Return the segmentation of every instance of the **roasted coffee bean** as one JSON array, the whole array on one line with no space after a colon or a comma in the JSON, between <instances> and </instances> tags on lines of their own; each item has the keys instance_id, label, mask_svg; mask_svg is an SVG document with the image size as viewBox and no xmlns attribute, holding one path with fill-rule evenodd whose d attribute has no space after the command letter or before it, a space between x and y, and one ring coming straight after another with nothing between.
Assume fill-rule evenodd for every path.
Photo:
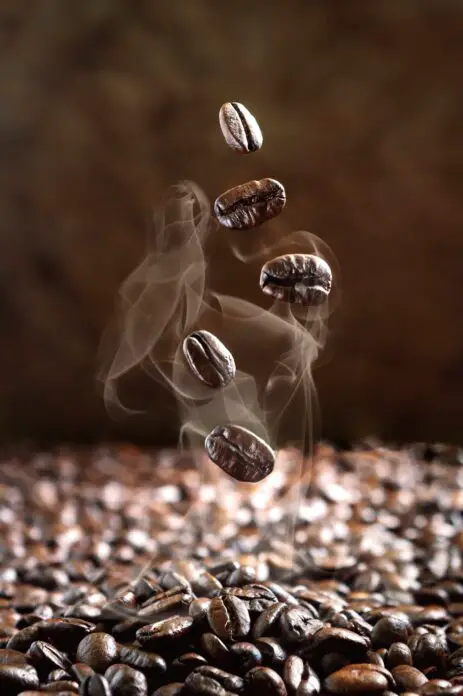
<instances>
[{"instance_id":1,"label":"roasted coffee bean","mask_svg":"<svg viewBox=\"0 0 463 696\"><path fill-rule=\"evenodd\" d=\"M230 595L226 595L212 599L208 609L208 619L210 627L216 634L220 638L225 641L234 642L238 639L246 637L250 630L251 624L249 612L244 602L237 597Z\"/></svg>"},{"instance_id":2,"label":"roasted coffee bean","mask_svg":"<svg viewBox=\"0 0 463 696\"><path fill-rule=\"evenodd\" d=\"M423 686L420 691L420 696L450 696L453 694L457 694L459 695L463 693L462 689L453 685L448 680L440 679L433 679Z\"/></svg>"},{"instance_id":3,"label":"roasted coffee bean","mask_svg":"<svg viewBox=\"0 0 463 696\"><path fill-rule=\"evenodd\" d=\"M249 693L259 694L259 696L287 696L287 690L284 682L278 673L271 669L266 667L256 667L248 672L246 676L246 681L248 685Z\"/></svg>"},{"instance_id":4,"label":"roasted coffee bean","mask_svg":"<svg viewBox=\"0 0 463 696\"><path fill-rule=\"evenodd\" d=\"M37 672L33 666L26 664L0 664L0 693L10 696L15 696L21 692L27 690L38 689L39 685L39 680Z\"/></svg>"},{"instance_id":5,"label":"roasted coffee bean","mask_svg":"<svg viewBox=\"0 0 463 696\"><path fill-rule=\"evenodd\" d=\"M71 653L75 651L80 641L87 635L95 630L95 625L89 622L83 620L66 618L58 618L42 621L20 631L11 638L8 644L9 648L15 649L26 652L31 644L37 640L42 640L58 646L60 650Z\"/></svg>"},{"instance_id":6,"label":"roasted coffee bean","mask_svg":"<svg viewBox=\"0 0 463 696\"><path fill-rule=\"evenodd\" d=\"M204 330L198 330L186 337L183 343L183 353L190 368L194 375L202 382L208 386L215 389L222 388L228 385L234 377L236 372L235 362L233 356L223 343L213 334Z\"/></svg>"},{"instance_id":7,"label":"roasted coffee bean","mask_svg":"<svg viewBox=\"0 0 463 696\"><path fill-rule=\"evenodd\" d=\"M257 151L261 148L263 141L262 133L258 123L254 116L250 113L248 109L238 102L227 102L220 107L219 118L220 126L226 143L233 149L241 154L245 154Z\"/></svg>"},{"instance_id":8,"label":"roasted coffee bean","mask_svg":"<svg viewBox=\"0 0 463 696\"><path fill-rule=\"evenodd\" d=\"M289 644L297 644L305 641L323 627L323 622L313 618L311 613L303 607L291 606L286 608L280 617L280 623L282 634L282 639Z\"/></svg>"},{"instance_id":9,"label":"roasted coffee bean","mask_svg":"<svg viewBox=\"0 0 463 696\"><path fill-rule=\"evenodd\" d=\"M195 668L194 673L202 675L213 679L219 683L224 688L228 691L239 694L244 690L244 680L240 677L210 665L202 665Z\"/></svg>"},{"instance_id":10,"label":"roasted coffee bean","mask_svg":"<svg viewBox=\"0 0 463 696\"><path fill-rule=\"evenodd\" d=\"M227 696L227 693L224 687L215 679L195 672L192 672L186 679L184 683L184 687L187 693L202 696Z\"/></svg>"},{"instance_id":11,"label":"roasted coffee bean","mask_svg":"<svg viewBox=\"0 0 463 696\"><path fill-rule=\"evenodd\" d=\"M199 643L201 651L208 660L220 667L227 669L231 663L231 658L229 649L219 637L213 633L204 633L201 637Z\"/></svg>"},{"instance_id":12,"label":"roasted coffee bean","mask_svg":"<svg viewBox=\"0 0 463 696\"><path fill-rule=\"evenodd\" d=\"M115 664L107 669L104 676L108 683L113 696L147 696L148 692L148 687L145 675L140 671L123 664Z\"/></svg>"},{"instance_id":13,"label":"roasted coffee bean","mask_svg":"<svg viewBox=\"0 0 463 696\"><path fill-rule=\"evenodd\" d=\"M286 651L276 638L268 637L261 637L256 642L256 646L262 654L262 662L264 665L272 668L278 670L283 666L287 658L287 653Z\"/></svg>"},{"instance_id":14,"label":"roasted coffee bean","mask_svg":"<svg viewBox=\"0 0 463 696\"><path fill-rule=\"evenodd\" d=\"M326 675L333 673L341 669L347 665L351 662L349 658L345 655L340 653L334 652L329 652L322 656L320 661L322 672Z\"/></svg>"},{"instance_id":15,"label":"roasted coffee bean","mask_svg":"<svg viewBox=\"0 0 463 696\"><path fill-rule=\"evenodd\" d=\"M82 683L80 688L80 692L81 696L112 696L111 690L107 680L103 676L99 675L87 676Z\"/></svg>"},{"instance_id":16,"label":"roasted coffee bean","mask_svg":"<svg viewBox=\"0 0 463 696\"><path fill-rule=\"evenodd\" d=\"M420 692L421 687L428 682L427 678L421 671L414 667L406 665L400 665L392 669L392 674L400 691L415 691Z\"/></svg>"},{"instance_id":17,"label":"roasted coffee bean","mask_svg":"<svg viewBox=\"0 0 463 696\"><path fill-rule=\"evenodd\" d=\"M285 662L283 672L283 679L290 693L292 694L296 692L304 676L306 666L302 658L296 655L290 655Z\"/></svg>"},{"instance_id":18,"label":"roasted coffee bean","mask_svg":"<svg viewBox=\"0 0 463 696\"><path fill-rule=\"evenodd\" d=\"M207 571L198 572L197 576L192 581L192 588L195 594L200 595L202 599L211 598L217 596L222 589L222 583L217 578Z\"/></svg>"},{"instance_id":19,"label":"roasted coffee bean","mask_svg":"<svg viewBox=\"0 0 463 696\"><path fill-rule=\"evenodd\" d=\"M49 674L51 670L58 669L66 671L70 669L72 664L66 655L50 644L43 641L35 641L30 647L26 654L31 664L35 666L42 680L45 676Z\"/></svg>"},{"instance_id":20,"label":"roasted coffee bean","mask_svg":"<svg viewBox=\"0 0 463 696\"><path fill-rule=\"evenodd\" d=\"M382 694L388 685L388 680L382 673L374 669L362 669L360 665L349 665L334 673L328 676L324 682L324 686L331 694Z\"/></svg>"},{"instance_id":21,"label":"roasted coffee bean","mask_svg":"<svg viewBox=\"0 0 463 696\"><path fill-rule=\"evenodd\" d=\"M386 656L385 663L388 669L391 670L395 667L399 665L411 665L413 664L411 652L408 646L405 643L397 642L390 645Z\"/></svg>"},{"instance_id":22,"label":"roasted coffee bean","mask_svg":"<svg viewBox=\"0 0 463 696\"><path fill-rule=\"evenodd\" d=\"M185 693L184 690L184 684L177 682L173 682L166 685L159 687L151 696L180 696Z\"/></svg>"},{"instance_id":23,"label":"roasted coffee bean","mask_svg":"<svg viewBox=\"0 0 463 696\"><path fill-rule=\"evenodd\" d=\"M343 654L352 659L360 658L364 658L369 648L369 640L366 638L346 629L331 628L325 626L319 630L313 635L309 644L301 650L301 654L303 657L313 654L336 652Z\"/></svg>"},{"instance_id":24,"label":"roasted coffee bean","mask_svg":"<svg viewBox=\"0 0 463 696\"><path fill-rule=\"evenodd\" d=\"M240 587L248 585L256 580L256 571L253 567L249 566L244 566L240 565L240 566L231 572L224 581L224 584L229 587Z\"/></svg>"},{"instance_id":25,"label":"roasted coffee bean","mask_svg":"<svg viewBox=\"0 0 463 696\"><path fill-rule=\"evenodd\" d=\"M204 620L207 620L207 614L208 608L210 604L211 599L204 597L194 599L189 606L188 614L194 619L194 621L198 624Z\"/></svg>"},{"instance_id":26,"label":"roasted coffee bean","mask_svg":"<svg viewBox=\"0 0 463 696\"><path fill-rule=\"evenodd\" d=\"M210 459L215 463L227 474L239 481L255 483L262 480L272 472L275 461L275 455L271 448L260 438L247 429L234 425L216 426L205 440L205 447Z\"/></svg>"},{"instance_id":27,"label":"roasted coffee bean","mask_svg":"<svg viewBox=\"0 0 463 696\"><path fill-rule=\"evenodd\" d=\"M83 663L76 663L72 665L69 671L72 677L74 677L77 681L81 683L87 678L94 675L95 673L93 669L90 666Z\"/></svg>"},{"instance_id":28,"label":"roasted coffee bean","mask_svg":"<svg viewBox=\"0 0 463 696\"><path fill-rule=\"evenodd\" d=\"M423 635L415 635L410 639L408 644L412 653L413 661L414 666L421 670L433 666L440 670L444 669L449 651L447 641L444 635L435 635L428 633Z\"/></svg>"},{"instance_id":29,"label":"roasted coffee bean","mask_svg":"<svg viewBox=\"0 0 463 696\"><path fill-rule=\"evenodd\" d=\"M406 643L411 629L410 622L391 616L380 619L375 625L371 634L371 639L373 647L376 648L388 647L393 643L399 642Z\"/></svg>"},{"instance_id":30,"label":"roasted coffee bean","mask_svg":"<svg viewBox=\"0 0 463 696\"><path fill-rule=\"evenodd\" d=\"M69 673L61 669L56 669L51 671L48 675L47 680L48 682L63 681L69 680L72 681L71 677Z\"/></svg>"},{"instance_id":31,"label":"roasted coffee bean","mask_svg":"<svg viewBox=\"0 0 463 696\"><path fill-rule=\"evenodd\" d=\"M119 650L118 644L112 636L106 633L97 632L86 636L79 644L77 651L77 660L89 665L97 672L103 672L113 663L117 661Z\"/></svg>"},{"instance_id":32,"label":"roasted coffee bean","mask_svg":"<svg viewBox=\"0 0 463 696\"><path fill-rule=\"evenodd\" d=\"M146 625L146 619L141 617L133 617L115 625L112 630L113 635L119 642L131 642L135 640L137 630Z\"/></svg>"},{"instance_id":33,"label":"roasted coffee bean","mask_svg":"<svg viewBox=\"0 0 463 696\"><path fill-rule=\"evenodd\" d=\"M47 693L57 693L61 694L64 692L68 692L78 694L79 692L79 685L77 682L69 680L63 680L46 684L41 686L41 690Z\"/></svg>"},{"instance_id":34,"label":"roasted coffee bean","mask_svg":"<svg viewBox=\"0 0 463 696\"><path fill-rule=\"evenodd\" d=\"M247 642L239 642L233 644L230 648L230 652L232 660L233 670L237 672L238 674L243 675L251 669L262 664L262 655L259 649L254 644Z\"/></svg>"},{"instance_id":35,"label":"roasted coffee bean","mask_svg":"<svg viewBox=\"0 0 463 696\"><path fill-rule=\"evenodd\" d=\"M167 669L166 663L165 659L156 653L146 651L135 647L127 646L119 646L119 657L120 662L143 672L149 680L164 675Z\"/></svg>"},{"instance_id":36,"label":"roasted coffee bean","mask_svg":"<svg viewBox=\"0 0 463 696\"><path fill-rule=\"evenodd\" d=\"M171 665L171 669L174 671L176 678L183 679L198 667L203 665L207 665L207 660L201 655L197 653L191 652L190 653L186 653L174 659Z\"/></svg>"},{"instance_id":37,"label":"roasted coffee bean","mask_svg":"<svg viewBox=\"0 0 463 696\"><path fill-rule=\"evenodd\" d=\"M193 628L194 622L192 618L188 616L174 616L174 617L150 624L139 629L136 634L137 639L141 646L147 648L162 649L182 642L189 638Z\"/></svg>"},{"instance_id":38,"label":"roasted coffee bean","mask_svg":"<svg viewBox=\"0 0 463 696\"><path fill-rule=\"evenodd\" d=\"M307 306L317 306L323 303L331 291L332 281L332 275L330 267L321 257L309 254L287 254L273 259L265 264L262 268L260 276L260 286L263 292L277 299L290 303L295 303Z\"/></svg>"},{"instance_id":39,"label":"roasted coffee bean","mask_svg":"<svg viewBox=\"0 0 463 696\"><path fill-rule=\"evenodd\" d=\"M261 180L253 180L237 186L222 193L216 200L214 206L214 213L221 225L234 229L251 229L280 214L286 203L286 193L282 183L270 178L265 178Z\"/></svg>"},{"instance_id":40,"label":"roasted coffee bean","mask_svg":"<svg viewBox=\"0 0 463 696\"><path fill-rule=\"evenodd\" d=\"M27 662L26 656L21 652L11 649L6 648L4 649L0 649L0 664L23 664Z\"/></svg>"},{"instance_id":41,"label":"roasted coffee bean","mask_svg":"<svg viewBox=\"0 0 463 696\"><path fill-rule=\"evenodd\" d=\"M261 613L254 624L252 634L255 639L265 636L276 636L280 631L279 621L281 616L287 609L287 605L281 602L277 602Z\"/></svg>"},{"instance_id":42,"label":"roasted coffee bean","mask_svg":"<svg viewBox=\"0 0 463 696\"><path fill-rule=\"evenodd\" d=\"M155 598L143 607L137 612L138 617L148 620L163 614L180 614L187 611L189 606L193 600L193 595L182 591L173 595L159 599Z\"/></svg>"}]
</instances>

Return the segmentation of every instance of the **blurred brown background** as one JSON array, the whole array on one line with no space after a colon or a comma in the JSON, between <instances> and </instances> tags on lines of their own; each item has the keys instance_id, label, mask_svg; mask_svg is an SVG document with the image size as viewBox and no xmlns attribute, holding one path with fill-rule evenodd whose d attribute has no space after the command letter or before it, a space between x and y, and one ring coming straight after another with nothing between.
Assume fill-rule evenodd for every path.
<instances>
[{"instance_id":1,"label":"blurred brown background","mask_svg":"<svg viewBox=\"0 0 463 696\"><path fill-rule=\"evenodd\" d=\"M325 434L343 439L374 433L397 439L462 439L463 405L463 260L462 137L463 3L458 0L286 0L265 0L224 2L156 0L3 0L0 6L0 244L0 434L3 440L21 437L57 440L117 436L167 442L175 435L174 407L159 407L154 418L113 423L106 414L96 379L96 351L119 284L142 256L153 208L166 186L188 177L198 182L212 200L224 189L253 177L272 176L285 183L289 202L283 216L285 229L306 228L326 240L341 266L343 292L322 366L315 372ZM265 134L261 153L244 159L225 147L218 126L218 108L227 100L241 100L258 118ZM223 289L261 302L259 289L251 280L238 283L226 258L216 257L213 273Z\"/></svg>"}]
</instances>

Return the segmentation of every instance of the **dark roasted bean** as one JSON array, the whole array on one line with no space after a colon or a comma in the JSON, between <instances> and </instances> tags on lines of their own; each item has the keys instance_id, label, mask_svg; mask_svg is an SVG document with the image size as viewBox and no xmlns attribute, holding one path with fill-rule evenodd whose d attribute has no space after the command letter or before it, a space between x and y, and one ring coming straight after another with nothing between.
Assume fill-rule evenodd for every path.
<instances>
[{"instance_id":1,"label":"dark roasted bean","mask_svg":"<svg viewBox=\"0 0 463 696\"><path fill-rule=\"evenodd\" d=\"M331 694L382 694L388 685L388 680L381 672L374 669L363 669L361 665L349 665L334 673L328 676L324 682L324 686ZM372 667L370 664L365 666Z\"/></svg>"},{"instance_id":2,"label":"dark roasted bean","mask_svg":"<svg viewBox=\"0 0 463 696\"><path fill-rule=\"evenodd\" d=\"M252 633L255 640L256 639L265 636L277 635L280 631L279 622L280 617L287 609L287 605L281 602L277 602L264 611L262 613L257 619L254 625Z\"/></svg>"},{"instance_id":3,"label":"dark roasted bean","mask_svg":"<svg viewBox=\"0 0 463 696\"><path fill-rule=\"evenodd\" d=\"M205 440L205 446L210 459L215 463L227 474L239 481L255 483L263 479L272 472L275 461L275 455L271 448L260 438L247 429L234 425L216 426Z\"/></svg>"},{"instance_id":4,"label":"dark roasted bean","mask_svg":"<svg viewBox=\"0 0 463 696\"><path fill-rule=\"evenodd\" d=\"M221 225L234 229L251 229L280 214L286 203L286 193L282 183L270 178L265 178L261 180L253 180L237 186L222 193L216 200L214 204L214 213Z\"/></svg>"},{"instance_id":5,"label":"dark roasted bean","mask_svg":"<svg viewBox=\"0 0 463 696\"><path fill-rule=\"evenodd\" d=\"M267 262L262 268L260 278L260 286L263 292L277 299L287 302L301 304L305 306L316 306L321 304L325 301L331 290L332 280L332 275L330 267L321 257L309 254L286 254Z\"/></svg>"},{"instance_id":6,"label":"dark roasted bean","mask_svg":"<svg viewBox=\"0 0 463 696\"><path fill-rule=\"evenodd\" d=\"M181 696L184 691L184 684L177 682L173 682L166 685L159 687L151 696Z\"/></svg>"},{"instance_id":7,"label":"dark roasted bean","mask_svg":"<svg viewBox=\"0 0 463 696\"><path fill-rule=\"evenodd\" d=\"M184 339L183 346L183 353L190 368L194 375L202 382L208 386L215 389L222 388L228 385L234 377L236 370L233 356L223 343L213 334L204 330L199 330L192 333Z\"/></svg>"},{"instance_id":8,"label":"dark roasted bean","mask_svg":"<svg viewBox=\"0 0 463 696\"><path fill-rule=\"evenodd\" d=\"M119 658L120 662L143 672L149 680L161 676L166 672L167 668L165 659L156 653L149 652L135 647L125 646L119 646Z\"/></svg>"},{"instance_id":9,"label":"dark roasted bean","mask_svg":"<svg viewBox=\"0 0 463 696\"><path fill-rule=\"evenodd\" d=\"M212 599L208 609L208 620L211 628L216 634L220 638L225 641L234 642L238 639L246 637L249 633L251 624L248 610L245 603L237 597L230 595L226 595Z\"/></svg>"},{"instance_id":10,"label":"dark roasted bean","mask_svg":"<svg viewBox=\"0 0 463 696\"><path fill-rule=\"evenodd\" d=\"M4 649L0 649L0 664L23 664L27 662L27 659L24 653L11 649L6 648Z\"/></svg>"},{"instance_id":11,"label":"dark roasted bean","mask_svg":"<svg viewBox=\"0 0 463 696\"><path fill-rule=\"evenodd\" d=\"M323 627L323 622L313 618L311 613L303 607L289 606L283 612L280 617L280 623L283 640L290 644L295 644L302 643L312 636Z\"/></svg>"},{"instance_id":12,"label":"dark roasted bean","mask_svg":"<svg viewBox=\"0 0 463 696\"><path fill-rule=\"evenodd\" d=\"M75 677L76 680L81 683L87 678L94 675L94 670L90 666L83 663L75 663L70 669L69 671L72 677Z\"/></svg>"},{"instance_id":13,"label":"dark roasted bean","mask_svg":"<svg viewBox=\"0 0 463 696\"><path fill-rule=\"evenodd\" d=\"M57 618L39 622L27 628L23 629L13 636L8 643L8 647L23 651L27 651L31 644L37 640L41 640L46 641L58 646L62 650L66 652L71 652L75 651L80 641L88 634L95 630L95 625L91 623L79 619L61 618Z\"/></svg>"},{"instance_id":14,"label":"dark roasted bean","mask_svg":"<svg viewBox=\"0 0 463 696\"><path fill-rule=\"evenodd\" d=\"M233 149L241 154L245 154L257 151L262 145L263 139L261 130L257 121L247 108L237 102L228 102L222 105L219 114L219 120L222 133L227 144Z\"/></svg>"},{"instance_id":15,"label":"dark roasted bean","mask_svg":"<svg viewBox=\"0 0 463 696\"><path fill-rule=\"evenodd\" d=\"M325 627L315 633L307 647L302 650L302 654L313 654L333 652L340 652L353 659L358 658L364 658L369 648L369 640L349 630Z\"/></svg>"},{"instance_id":16,"label":"dark roasted bean","mask_svg":"<svg viewBox=\"0 0 463 696\"><path fill-rule=\"evenodd\" d=\"M269 668L263 667L256 667L248 672L246 676L246 680L248 684L249 693L259 694L259 696L287 696L287 690L284 681L277 672Z\"/></svg>"},{"instance_id":17,"label":"dark roasted bean","mask_svg":"<svg viewBox=\"0 0 463 696\"><path fill-rule=\"evenodd\" d=\"M97 672L103 672L113 663L117 661L119 650L118 644L112 636L106 633L92 633L84 638L79 644L77 651L77 660L89 665Z\"/></svg>"},{"instance_id":18,"label":"dark roasted bean","mask_svg":"<svg viewBox=\"0 0 463 696\"><path fill-rule=\"evenodd\" d=\"M70 674L64 670L62 669L56 669L51 671L48 675L47 680L49 682L72 680Z\"/></svg>"},{"instance_id":19,"label":"dark roasted bean","mask_svg":"<svg viewBox=\"0 0 463 696\"><path fill-rule=\"evenodd\" d=\"M277 639L270 637L263 637L256 640L256 645L262 656L262 661L264 665L272 668L278 670L283 666L287 658L287 652L278 641Z\"/></svg>"},{"instance_id":20,"label":"dark roasted bean","mask_svg":"<svg viewBox=\"0 0 463 696\"><path fill-rule=\"evenodd\" d=\"M107 669L104 676L109 685L113 696L147 696L148 690L147 680L144 674L140 671L123 664L115 664Z\"/></svg>"},{"instance_id":21,"label":"dark roasted bean","mask_svg":"<svg viewBox=\"0 0 463 696\"><path fill-rule=\"evenodd\" d=\"M409 640L409 644L412 654L414 666L422 670L431 666L435 666L439 670L444 669L449 651L446 639L444 635L435 635L428 633L427 634L414 636Z\"/></svg>"},{"instance_id":22,"label":"dark roasted bean","mask_svg":"<svg viewBox=\"0 0 463 696\"><path fill-rule=\"evenodd\" d=\"M173 660L171 665L171 669L174 670L176 676L180 679L185 679L185 677L198 667L207 664L207 660L201 655L197 653L191 652L190 653L186 653Z\"/></svg>"},{"instance_id":23,"label":"dark roasted bean","mask_svg":"<svg viewBox=\"0 0 463 696\"><path fill-rule=\"evenodd\" d=\"M37 672L33 666L25 664L0 664L0 693L10 696L15 696L24 690L38 689L39 685L39 680Z\"/></svg>"},{"instance_id":24,"label":"dark roasted bean","mask_svg":"<svg viewBox=\"0 0 463 696\"><path fill-rule=\"evenodd\" d=\"M201 596L202 599L211 598L218 595L222 589L222 583L214 576L206 571L197 573L197 577L192 580L192 588L195 593Z\"/></svg>"},{"instance_id":25,"label":"dark roasted bean","mask_svg":"<svg viewBox=\"0 0 463 696\"><path fill-rule=\"evenodd\" d=\"M411 652L408 646L405 643L397 642L390 645L386 657L385 663L388 669L391 670L395 667L399 665L411 665L413 664Z\"/></svg>"},{"instance_id":26,"label":"dark roasted bean","mask_svg":"<svg viewBox=\"0 0 463 696\"><path fill-rule=\"evenodd\" d=\"M50 644L43 641L35 641L30 647L27 653L30 663L34 665L42 680L49 674L51 670L60 669L66 671L73 665L66 655Z\"/></svg>"},{"instance_id":27,"label":"dark roasted bean","mask_svg":"<svg viewBox=\"0 0 463 696\"><path fill-rule=\"evenodd\" d=\"M163 614L173 615L188 611L188 607L193 600L193 594L182 592L160 599L154 598L151 602L147 604L138 611L138 617L148 620Z\"/></svg>"},{"instance_id":28,"label":"dark roasted bean","mask_svg":"<svg viewBox=\"0 0 463 696\"><path fill-rule=\"evenodd\" d=\"M82 683L80 688L80 692L81 696L112 696L110 687L107 680L103 676L99 675L87 676Z\"/></svg>"},{"instance_id":29,"label":"dark roasted bean","mask_svg":"<svg viewBox=\"0 0 463 696\"><path fill-rule=\"evenodd\" d=\"M142 647L160 649L182 642L190 636L194 622L192 618L187 616L174 616L174 617L157 622L146 626L139 629L136 634L137 639Z\"/></svg>"},{"instance_id":30,"label":"dark roasted bean","mask_svg":"<svg viewBox=\"0 0 463 696\"><path fill-rule=\"evenodd\" d=\"M230 652L232 659L233 670L242 675L251 669L262 664L262 655L259 649L254 644L247 642L239 642L233 644L230 648Z\"/></svg>"},{"instance_id":31,"label":"dark roasted bean","mask_svg":"<svg viewBox=\"0 0 463 696\"><path fill-rule=\"evenodd\" d=\"M372 643L374 648L389 647L392 643L399 642L406 643L411 629L410 622L391 616L380 619L375 625L371 634Z\"/></svg>"},{"instance_id":32,"label":"dark roasted bean","mask_svg":"<svg viewBox=\"0 0 463 696\"><path fill-rule=\"evenodd\" d=\"M210 665L203 665L195 668L194 673L203 675L203 676L211 678L218 682L221 686L227 690L237 694L241 693L244 689L244 680L240 677Z\"/></svg>"},{"instance_id":33,"label":"dark roasted bean","mask_svg":"<svg viewBox=\"0 0 463 696\"><path fill-rule=\"evenodd\" d=\"M69 692L79 694L79 685L77 682L68 680L60 680L62 681L57 681L41 686L42 690L47 693L58 693Z\"/></svg>"},{"instance_id":34,"label":"dark roasted bean","mask_svg":"<svg viewBox=\"0 0 463 696\"><path fill-rule=\"evenodd\" d=\"M230 652L228 648L222 640L218 636L213 633L204 633L201 637L199 642L201 650L208 659L208 660L225 669L230 665L231 661Z\"/></svg>"},{"instance_id":35,"label":"dark roasted bean","mask_svg":"<svg viewBox=\"0 0 463 696\"><path fill-rule=\"evenodd\" d=\"M392 674L397 684L401 691L417 691L419 692L422 686L427 683L428 679L422 672L414 667L406 665L400 665L392 669Z\"/></svg>"},{"instance_id":36,"label":"dark roasted bean","mask_svg":"<svg viewBox=\"0 0 463 696\"><path fill-rule=\"evenodd\" d=\"M305 670L305 662L298 656L294 655L290 655L285 662L283 672L283 679L290 693L295 693L297 690L303 678Z\"/></svg>"},{"instance_id":37,"label":"dark roasted bean","mask_svg":"<svg viewBox=\"0 0 463 696\"><path fill-rule=\"evenodd\" d=\"M195 672L192 672L186 679L184 685L187 692L188 693L200 696L227 696L227 693L223 686L215 679Z\"/></svg>"}]
</instances>

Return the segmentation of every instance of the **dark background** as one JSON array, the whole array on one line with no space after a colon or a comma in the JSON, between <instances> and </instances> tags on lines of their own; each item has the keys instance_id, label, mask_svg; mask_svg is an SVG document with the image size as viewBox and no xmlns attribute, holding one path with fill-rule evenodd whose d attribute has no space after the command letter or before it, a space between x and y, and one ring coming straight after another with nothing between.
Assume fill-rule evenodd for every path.
<instances>
[{"instance_id":1,"label":"dark background","mask_svg":"<svg viewBox=\"0 0 463 696\"><path fill-rule=\"evenodd\" d=\"M395 439L462 439L463 399L462 260L463 256L462 137L463 3L458 0L303 0L239 2L116 0L3 0L0 7L0 431L1 439L86 440L112 436L168 442L176 437L175 409L163 399L152 417L113 423L106 414L96 378L98 345L121 281L141 259L154 206L167 186L187 177L197 181L212 201L223 189L255 177L272 176L284 182L289 200L281 222L285 230L304 228L322 237L333 251L342 270L342 297L335 314L323 364L315 373L325 435L350 439L372 433ZM261 153L243 159L225 146L218 127L218 108L227 100L243 101L258 118L265 135ZM262 302L257 284L244 276L238 280L227 255L216 255L213 275L224 291Z\"/></svg>"}]
</instances>

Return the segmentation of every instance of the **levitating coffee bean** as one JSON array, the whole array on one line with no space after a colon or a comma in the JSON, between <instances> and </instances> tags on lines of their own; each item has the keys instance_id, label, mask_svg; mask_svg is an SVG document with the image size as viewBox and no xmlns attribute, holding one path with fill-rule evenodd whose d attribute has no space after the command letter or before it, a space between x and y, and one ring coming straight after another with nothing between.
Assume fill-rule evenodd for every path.
<instances>
[{"instance_id":1,"label":"levitating coffee bean","mask_svg":"<svg viewBox=\"0 0 463 696\"><path fill-rule=\"evenodd\" d=\"M38 689L39 685L39 680L37 672L33 666L26 664L0 664L0 694L15 696L21 692L27 690Z\"/></svg>"},{"instance_id":2,"label":"levitating coffee bean","mask_svg":"<svg viewBox=\"0 0 463 696\"><path fill-rule=\"evenodd\" d=\"M332 275L330 267L321 257L310 254L286 254L267 262L262 268L260 276L260 286L263 292L277 299L290 303L296 303L305 306L318 306L326 300L331 290L332 282Z\"/></svg>"},{"instance_id":3,"label":"levitating coffee bean","mask_svg":"<svg viewBox=\"0 0 463 696\"><path fill-rule=\"evenodd\" d=\"M230 147L236 151L243 154L258 151L262 145L263 139L261 130L254 116L250 113L248 109L241 104L236 102L228 102L222 105L219 114L219 120L221 129L225 140Z\"/></svg>"},{"instance_id":4,"label":"levitating coffee bean","mask_svg":"<svg viewBox=\"0 0 463 696\"><path fill-rule=\"evenodd\" d=\"M230 595L226 595L222 597L217 597L212 599L208 609L208 620L211 627L218 637L225 641L233 642L248 635L251 624L249 612L244 602L237 597Z\"/></svg>"},{"instance_id":5,"label":"levitating coffee bean","mask_svg":"<svg viewBox=\"0 0 463 696\"><path fill-rule=\"evenodd\" d=\"M112 696L147 696L148 692L148 687L146 677L142 672L122 664L115 664L108 668L104 675L110 687Z\"/></svg>"},{"instance_id":6,"label":"levitating coffee bean","mask_svg":"<svg viewBox=\"0 0 463 696\"><path fill-rule=\"evenodd\" d=\"M119 650L118 645L114 638L109 634L100 632L91 634L85 637L79 644L77 651L77 660L89 665L97 672L103 672L114 662L118 659L118 654Z\"/></svg>"},{"instance_id":7,"label":"levitating coffee bean","mask_svg":"<svg viewBox=\"0 0 463 696\"><path fill-rule=\"evenodd\" d=\"M270 178L265 178L261 180L253 180L237 186L222 193L216 200L214 206L214 213L221 225L233 229L251 229L280 214L286 203L286 193L282 183Z\"/></svg>"},{"instance_id":8,"label":"levitating coffee bean","mask_svg":"<svg viewBox=\"0 0 463 696\"><path fill-rule=\"evenodd\" d=\"M183 343L183 352L190 368L193 373L197 378L208 386L215 389L222 388L229 384L234 377L236 370L233 356L223 343L215 336L210 332L203 330L198 330L186 337Z\"/></svg>"},{"instance_id":9,"label":"levitating coffee bean","mask_svg":"<svg viewBox=\"0 0 463 696\"><path fill-rule=\"evenodd\" d=\"M248 672L246 676L246 681L248 685L248 690L250 694L259 694L259 696L287 696L287 690L284 681L276 671L266 667L256 667Z\"/></svg>"},{"instance_id":10,"label":"levitating coffee bean","mask_svg":"<svg viewBox=\"0 0 463 696\"><path fill-rule=\"evenodd\" d=\"M182 642L187 639L191 633L194 622L192 618L188 616L174 616L174 617L157 622L143 627L138 630L136 634L137 639L142 647L153 648L162 648Z\"/></svg>"},{"instance_id":11,"label":"levitating coffee bean","mask_svg":"<svg viewBox=\"0 0 463 696\"><path fill-rule=\"evenodd\" d=\"M82 683L80 688L80 692L81 696L112 696L111 690L107 680L103 676L99 675L87 676Z\"/></svg>"},{"instance_id":12,"label":"levitating coffee bean","mask_svg":"<svg viewBox=\"0 0 463 696\"><path fill-rule=\"evenodd\" d=\"M239 481L255 483L262 480L272 472L275 461L275 455L273 451L263 440L247 429L236 425L216 426L205 440L205 447L210 458L214 462L227 474Z\"/></svg>"},{"instance_id":13,"label":"levitating coffee bean","mask_svg":"<svg viewBox=\"0 0 463 696\"><path fill-rule=\"evenodd\" d=\"M331 694L382 694L388 685L388 681L386 677L378 671L362 669L357 665L349 665L334 673L328 676L324 682L324 686Z\"/></svg>"}]
</instances>

